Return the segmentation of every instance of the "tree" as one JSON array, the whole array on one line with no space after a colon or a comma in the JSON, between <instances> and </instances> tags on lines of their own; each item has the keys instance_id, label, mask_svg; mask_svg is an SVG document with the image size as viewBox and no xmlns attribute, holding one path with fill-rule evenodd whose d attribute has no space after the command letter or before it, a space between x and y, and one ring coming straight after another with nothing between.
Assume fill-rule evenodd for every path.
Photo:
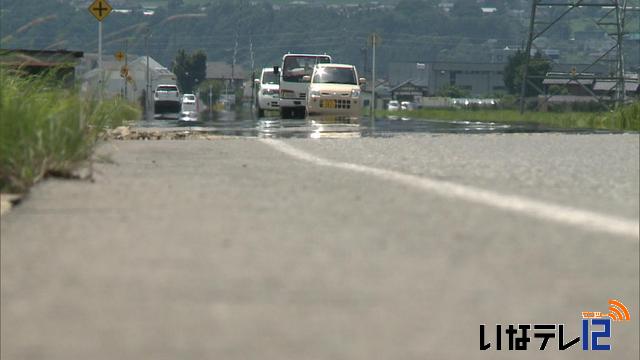
<instances>
[{"instance_id":1,"label":"tree","mask_svg":"<svg viewBox=\"0 0 640 360\"><path fill-rule=\"evenodd\" d=\"M201 49L190 55L183 49L181 49L172 63L172 72L176 75L179 88L186 93L192 93L199 83L205 80L206 76L206 66L207 56Z\"/></svg>"},{"instance_id":2,"label":"tree","mask_svg":"<svg viewBox=\"0 0 640 360\"><path fill-rule=\"evenodd\" d=\"M197 86L199 82L204 81L206 78L207 56L205 52L200 49L191 55L191 61L190 65L191 69L190 73L193 80L193 87Z\"/></svg>"},{"instance_id":3,"label":"tree","mask_svg":"<svg viewBox=\"0 0 640 360\"><path fill-rule=\"evenodd\" d=\"M440 89L439 89L436 95L441 97L458 98L464 98L469 96L470 95L469 91L466 90L458 87L454 85L449 85Z\"/></svg>"},{"instance_id":4,"label":"tree","mask_svg":"<svg viewBox=\"0 0 640 360\"><path fill-rule=\"evenodd\" d=\"M183 0L168 0L167 7L168 10L170 11L174 11L178 9L182 6L183 6Z\"/></svg>"},{"instance_id":5,"label":"tree","mask_svg":"<svg viewBox=\"0 0 640 360\"><path fill-rule=\"evenodd\" d=\"M199 98L208 106L210 99L213 104L217 102L225 86L222 81L216 80L207 80L202 82L198 85L196 90ZM211 99L210 96L210 90L211 92Z\"/></svg>"},{"instance_id":6,"label":"tree","mask_svg":"<svg viewBox=\"0 0 640 360\"><path fill-rule=\"evenodd\" d=\"M478 17L482 15L482 11L480 6L478 5L476 1L464 0L459 0L454 3L453 7L451 10L451 14L458 17Z\"/></svg>"},{"instance_id":7,"label":"tree","mask_svg":"<svg viewBox=\"0 0 640 360\"><path fill-rule=\"evenodd\" d=\"M504 71L504 80L505 86L510 94L520 94L522 83L522 77L524 69L524 65L527 57L525 53L521 51L517 51L516 54L510 57ZM544 76L551 70L551 62L545 58L537 51L536 55L529 60L528 73L529 81L536 85L538 88L542 89L542 84ZM529 84L527 84L525 94L527 96L534 96L537 94L537 90Z\"/></svg>"}]
</instances>

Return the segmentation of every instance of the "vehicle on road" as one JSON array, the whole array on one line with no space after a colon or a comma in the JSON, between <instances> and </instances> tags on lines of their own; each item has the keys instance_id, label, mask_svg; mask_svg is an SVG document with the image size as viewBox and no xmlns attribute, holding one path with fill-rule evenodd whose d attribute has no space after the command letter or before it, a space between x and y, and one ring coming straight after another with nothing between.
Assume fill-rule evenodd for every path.
<instances>
[{"instance_id":1,"label":"vehicle on road","mask_svg":"<svg viewBox=\"0 0 640 360\"><path fill-rule=\"evenodd\" d=\"M199 107L197 99L195 95L193 94L184 94L182 98L181 112L194 112L199 113Z\"/></svg>"},{"instance_id":2,"label":"vehicle on road","mask_svg":"<svg viewBox=\"0 0 640 360\"><path fill-rule=\"evenodd\" d=\"M389 102L387 108L388 111L396 111L400 110L400 105L398 101L396 100L392 100L390 101Z\"/></svg>"},{"instance_id":3,"label":"vehicle on road","mask_svg":"<svg viewBox=\"0 0 640 360\"><path fill-rule=\"evenodd\" d=\"M279 96L280 98L279 89L279 77L274 68L263 68L259 79L254 79L257 87L257 92L256 107L258 112L258 116L263 117L266 110L279 110Z\"/></svg>"},{"instance_id":4,"label":"vehicle on road","mask_svg":"<svg viewBox=\"0 0 640 360\"><path fill-rule=\"evenodd\" d=\"M416 109L416 105L414 103L407 101L402 101L400 104L400 110L414 110Z\"/></svg>"},{"instance_id":5,"label":"vehicle on road","mask_svg":"<svg viewBox=\"0 0 640 360\"><path fill-rule=\"evenodd\" d=\"M326 63L331 63L332 59L329 55L309 54L287 54L283 56L281 67L278 72L280 81L279 82L280 97L279 101L281 118L304 117L306 112L306 101L309 84L309 80L305 80L305 76L311 76L315 65Z\"/></svg>"},{"instance_id":6,"label":"vehicle on road","mask_svg":"<svg viewBox=\"0 0 640 360\"><path fill-rule=\"evenodd\" d=\"M305 76L305 80L310 80L309 91L309 95L306 104L307 113L310 115L322 114L355 116L359 116L362 110L361 91L361 85L365 82L365 78L359 78L355 66L344 64L319 64L315 66L312 76Z\"/></svg>"},{"instance_id":7,"label":"vehicle on road","mask_svg":"<svg viewBox=\"0 0 640 360\"><path fill-rule=\"evenodd\" d=\"M154 108L155 114L163 115L164 114L178 114L181 110L182 103L179 89L178 89L177 85L171 84L162 84L157 86L154 92Z\"/></svg>"},{"instance_id":8,"label":"vehicle on road","mask_svg":"<svg viewBox=\"0 0 640 360\"><path fill-rule=\"evenodd\" d=\"M198 121L198 113L194 111L182 111L178 120L181 122L193 122Z\"/></svg>"},{"instance_id":9,"label":"vehicle on road","mask_svg":"<svg viewBox=\"0 0 640 360\"><path fill-rule=\"evenodd\" d=\"M477 108L484 107L489 108L494 107L498 104L498 100L489 98L488 99L468 98L451 98L449 100L452 107L468 107Z\"/></svg>"}]
</instances>

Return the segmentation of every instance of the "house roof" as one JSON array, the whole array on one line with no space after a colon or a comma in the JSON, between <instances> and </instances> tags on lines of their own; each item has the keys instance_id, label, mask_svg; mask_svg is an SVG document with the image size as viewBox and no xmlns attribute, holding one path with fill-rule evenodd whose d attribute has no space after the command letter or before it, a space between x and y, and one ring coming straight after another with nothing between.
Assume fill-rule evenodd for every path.
<instances>
[{"instance_id":1,"label":"house roof","mask_svg":"<svg viewBox=\"0 0 640 360\"><path fill-rule=\"evenodd\" d=\"M246 80L247 76L246 72L241 65L236 64L234 69L232 70L232 65L224 62L207 62L206 77L208 79L232 79L232 73L233 71L233 80Z\"/></svg>"},{"instance_id":2,"label":"house roof","mask_svg":"<svg viewBox=\"0 0 640 360\"><path fill-rule=\"evenodd\" d=\"M504 70L505 64L501 63L474 63L452 62L431 62L433 70L438 71L466 71L470 70L477 71L488 71L501 72Z\"/></svg>"},{"instance_id":3,"label":"house roof","mask_svg":"<svg viewBox=\"0 0 640 360\"><path fill-rule=\"evenodd\" d=\"M156 74L161 75L173 75L173 73L168 69L155 60L149 56L149 65L150 71ZM146 56L141 56L136 59L130 62L128 67L137 67L146 68Z\"/></svg>"},{"instance_id":4,"label":"house roof","mask_svg":"<svg viewBox=\"0 0 640 360\"><path fill-rule=\"evenodd\" d=\"M403 82L390 89L390 92L395 92L405 86L410 85L422 91L426 90L427 88L426 86L418 85L412 80L407 80Z\"/></svg>"},{"instance_id":5,"label":"house roof","mask_svg":"<svg viewBox=\"0 0 640 360\"><path fill-rule=\"evenodd\" d=\"M149 56L149 68L152 79L166 78L168 77L175 78L175 76L172 72ZM128 62L129 73L137 72L145 74L146 69L146 56L140 56L135 59ZM120 71L125 63L113 60L103 61L103 69L107 76L112 76L112 73L116 73L119 78ZM82 74L84 78L87 79L93 78L99 76L101 70L94 68Z\"/></svg>"},{"instance_id":6,"label":"house roof","mask_svg":"<svg viewBox=\"0 0 640 360\"><path fill-rule=\"evenodd\" d=\"M593 90L596 91L613 91L616 86L617 82L612 80L597 80L594 85ZM634 81L626 80L625 83L625 92L634 92L638 90L640 86L640 84L638 81Z\"/></svg>"},{"instance_id":7,"label":"house roof","mask_svg":"<svg viewBox=\"0 0 640 360\"><path fill-rule=\"evenodd\" d=\"M544 85L580 85L578 84L587 85L592 85L594 80L595 79L581 79L561 78L546 78L542 81Z\"/></svg>"},{"instance_id":8,"label":"house roof","mask_svg":"<svg viewBox=\"0 0 640 360\"><path fill-rule=\"evenodd\" d=\"M594 102L598 100L591 96L568 95L554 95L548 97L547 100L548 103L563 103Z\"/></svg>"},{"instance_id":9,"label":"house roof","mask_svg":"<svg viewBox=\"0 0 640 360\"><path fill-rule=\"evenodd\" d=\"M18 49L0 49L0 64L12 66L48 67L67 66L73 67L77 65L85 53L78 51L54 50L40 50Z\"/></svg>"}]
</instances>

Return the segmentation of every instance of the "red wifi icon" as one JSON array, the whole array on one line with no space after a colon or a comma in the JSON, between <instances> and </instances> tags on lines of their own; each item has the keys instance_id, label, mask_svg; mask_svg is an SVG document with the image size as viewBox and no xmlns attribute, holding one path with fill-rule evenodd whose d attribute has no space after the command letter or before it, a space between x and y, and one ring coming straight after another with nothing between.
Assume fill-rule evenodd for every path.
<instances>
[{"instance_id":1,"label":"red wifi icon","mask_svg":"<svg viewBox=\"0 0 640 360\"><path fill-rule=\"evenodd\" d=\"M630 321L630 315L627 307L618 300L614 299L609 299L609 307L610 313L607 315L614 321Z\"/></svg>"}]
</instances>

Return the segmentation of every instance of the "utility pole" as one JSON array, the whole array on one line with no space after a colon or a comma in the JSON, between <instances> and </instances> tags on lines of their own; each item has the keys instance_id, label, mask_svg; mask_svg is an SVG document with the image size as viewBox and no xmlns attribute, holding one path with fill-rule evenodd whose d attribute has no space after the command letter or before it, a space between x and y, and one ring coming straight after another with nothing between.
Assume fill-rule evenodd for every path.
<instances>
[{"instance_id":1,"label":"utility pole","mask_svg":"<svg viewBox=\"0 0 640 360\"><path fill-rule=\"evenodd\" d=\"M538 0L533 0L532 5L529 28L528 39L525 52L525 62L524 66L521 86L520 101L520 114L523 114L525 109L525 100L528 75L528 70L530 59L530 54L532 45L534 38L535 17L537 6Z\"/></svg>"},{"instance_id":2,"label":"utility pole","mask_svg":"<svg viewBox=\"0 0 640 360\"><path fill-rule=\"evenodd\" d=\"M370 75L368 57L368 49L366 46L361 49L361 50L363 62L363 75L364 73L367 77L368 76Z\"/></svg>"},{"instance_id":3,"label":"utility pole","mask_svg":"<svg viewBox=\"0 0 640 360\"><path fill-rule=\"evenodd\" d=\"M624 57L622 48L624 32L625 13L627 1L623 0L623 4L621 9L620 0L615 0L615 8L616 28L617 62L616 77L618 78L618 82L616 85L616 107L624 106L625 98L626 93L625 84Z\"/></svg>"},{"instance_id":4,"label":"utility pole","mask_svg":"<svg viewBox=\"0 0 640 360\"><path fill-rule=\"evenodd\" d=\"M251 103L250 107L253 107L255 104L255 99L256 87L255 80L256 72L254 71L252 71L251 80L251 85L252 89L251 94Z\"/></svg>"},{"instance_id":5,"label":"utility pole","mask_svg":"<svg viewBox=\"0 0 640 360\"><path fill-rule=\"evenodd\" d=\"M254 71L255 69L255 61L254 56L253 45L252 38L250 38L250 54L251 66L251 70Z\"/></svg>"},{"instance_id":6,"label":"utility pole","mask_svg":"<svg viewBox=\"0 0 640 360\"><path fill-rule=\"evenodd\" d=\"M589 13L583 15L596 17L595 23L616 43L596 59L581 69L576 69L569 74L569 80L572 84L576 84L604 107L611 108L609 102L613 102L617 108L625 103L625 75L623 50L625 30L625 11L639 11L638 7L627 7L627 0L610 0L606 1L594 0L569 0L559 1L532 0L528 38L526 49L520 96L520 113L524 112L525 104L526 88L530 86L542 94L543 90L531 83L529 79L540 78L541 75L529 75L529 68L531 49L535 46L534 41L541 36L571 12L579 12L590 8ZM596 80L607 81L615 81L615 95L611 97L597 94L589 87L583 84L580 80L585 78L590 79L588 71L600 63L606 61L614 50L616 62L615 75L610 74L606 76L598 75ZM538 15L536 11L538 7L544 8L543 16L550 17L550 19L536 19ZM547 12L548 8L557 7L561 8L558 14ZM548 100L550 96L546 94L544 101Z\"/></svg>"},{"instance_id":7,"label":"utility pole","mask_svg":"<svg viewBox=\"0 0 640 360\"><path fill-rule=\"evenodd\" d=\"M146 81L145 90L145 108L146 112L145 117L148 121L152 118L151 113L152 115L152 110L150 102L151 87L150 76L150 62L148 44L149 39L150 35L150 31L148 28L145 35L145 43L146 63L145 83Z\"/></svg>"},{"instance_id":8,"label":"utility pole","mask_svg":"<svg viewBox=\"0 0 640 360\"><path fill-rule=\"evenodd\" d=\"M235 42L233 56L231 72L231 88L234 95L235 95L235 82L234 84L235 76L235 68L237 55L238 43L238 33L236 30Z\"/></svg>"},{"instance_id":9,"label":"utility pole","mask_svg":"<svg viewBox=\"0 0 640 360\"><path fill-rule=\"evenodd\" d=\"M255 84L255 65L253 47L252 37L250 37L250 42L249 46L251 62L251 85L252 89L251 94L251 103L250 107L254 107L254 99L256 87Z\"/></svg>"},{"instance_id":10,"label":"utility pole","mask_svg":"<svg viewBox=\"0 0 640 360\"><path fill-rule=\"evenodd\" d=\"M375 85L376 86L375 80L376 82L376 48L378 41L378 36L375 32L371 35L372 51L372 81L371 85L372 89L372 100L370 104L371 107L370 112L372 118L376 117L375 116L376 104Z\"/></svg>"},{"instance_id":11,"label":"utility pole","mask_svg":"<svg viewBox=\"0 0 640 360\"><path fill-rule=\"evenodd\" d=\"M212 98L212 85L210 82L209 87L209 113L212 114L213 112L213 110L212 105L213 107Z\"/></svg>"},{"instance_id":12,"label":"utility pole","mask_svg":"<svg viewBox=\"0 0 640 360\"><path fill-rule=\"evenodd\" d=\"M225 111L227 108L227 103L229 106L230 109L230 100L228 92L229 90L229 81L225 81Z\"/></svg>"}]
</instances>

